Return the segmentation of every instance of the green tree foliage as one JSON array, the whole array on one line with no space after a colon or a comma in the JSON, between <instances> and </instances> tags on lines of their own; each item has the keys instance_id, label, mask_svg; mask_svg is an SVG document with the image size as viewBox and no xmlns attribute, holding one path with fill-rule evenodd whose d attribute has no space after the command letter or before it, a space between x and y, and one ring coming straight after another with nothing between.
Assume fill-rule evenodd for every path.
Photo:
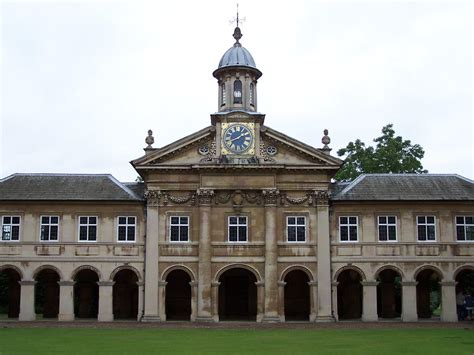
<instances>
[{"instance_id":1,"label":"green tree foliage","mask_svg":"<svg viewBox=\"0 0 474 355\"><path fill-rule=\"evenodd\" d=\"M424 170L420 160L424 157L424 150L419 144L412 144L410 140L405 140L400 136L395 136L395 132L393 128L393 124L388 124L382 128L382 135L374 140L377 146L367 146L359 139L349 143L345 148L340 149L337 153L340 157L345 156L345 162L342 167L335 176L335 180L340 181L350 181L365 173L428 173Z\"/></svg>"}]
</instances>

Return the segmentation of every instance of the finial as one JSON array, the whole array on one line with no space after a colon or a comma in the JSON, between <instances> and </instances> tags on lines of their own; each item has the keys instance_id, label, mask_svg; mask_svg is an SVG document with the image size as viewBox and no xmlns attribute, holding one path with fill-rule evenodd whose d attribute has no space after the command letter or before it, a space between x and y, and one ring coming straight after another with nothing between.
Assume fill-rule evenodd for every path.
<instances>
[{"instance_id":1,"label":"finial","mask_svg":"<svg viewBox=\"0 0 474 355\"><path fill-rule=\"evenodd\" d=\"M148 130L148 135L145 140L146 145L147 143L147 148L146 146L145 150L149 149L153 149L152 144L154 144L154 139L152 130Z\"/></svg>"},{"instance_id":2,"label":"finial","mask_svg":"<svg viewBox=\"0 0 474 355\"><path fill-rule=\"evenodd\" d=\"M236 39L236 43L239 43L240 38L241 40L242 34L239 25L240 23L245 21L245 18L240 19L239 16L239 5L238 3L236 4L237 8L236 17L233 18L230 22L231 24L235 22L236 23L236 27L234 31L233 37Z\"/></svg>"},{"instance_id":3,"label":"finial","mask_svg":"<svg viewBox=\"0 0 474 355\"><path fill-rule=\"evenodd\" d=\"M331 150L331 148L329 148L328 143L329 145L331 141L329 136L328 135L328 130L326 129L324 129L323 134L324 132L324 136L323 136L321 141L324 145L322 149L324 150L326 154L329 154Z\"/></svg>"}]
</instances>

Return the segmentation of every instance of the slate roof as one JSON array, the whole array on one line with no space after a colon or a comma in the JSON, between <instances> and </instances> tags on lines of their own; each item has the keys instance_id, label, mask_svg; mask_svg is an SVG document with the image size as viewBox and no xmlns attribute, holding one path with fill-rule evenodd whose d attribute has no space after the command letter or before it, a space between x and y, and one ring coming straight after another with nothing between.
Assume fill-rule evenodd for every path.
<instances>
[{"instance_id":1,"label":"slate roof","mask_svg":"<svg viewBox=\"0 0 474 355\"><path fill-rule=\"evenodd\" d=\"M347 183L337 184L333 189L331 200L338 201L390 201L399 200L410 201L435 200L458 201L474 201L474 181L455 174L365 174L360 176L352 182L348 184Z\"/></svg>"},{"instance_id":2,"label":"slate roof","mask_svg":"<svg viewBox=\"0 0 474 355\"><path fill-rule=\"evenodd\" d=\"M89 201L143 201L143 194L137 194L138 190L136 186L128 186L118 181L112 176L108 174L13 174L0 181L0 200L16 201L21 200Z\"/></svg>"}]
</instances>

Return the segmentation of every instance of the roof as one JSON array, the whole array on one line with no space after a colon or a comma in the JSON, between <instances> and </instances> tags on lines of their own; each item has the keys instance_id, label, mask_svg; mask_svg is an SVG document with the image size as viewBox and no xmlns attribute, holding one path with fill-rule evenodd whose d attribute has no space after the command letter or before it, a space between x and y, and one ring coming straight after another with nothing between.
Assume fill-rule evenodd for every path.
<instances>
[{"instance_id":1,"label":"roof","mask_svg":"<svg viewBox=\"0 0 474 355\"><path fill-rule=\"evenodd\" d=\"M14 174L4 179L0 180L0 200L16 201L21 200L44 200L49 201L53 200L70 201L142 201L143 197L134 191L138 191L136 186L121 183L109 174Z\"/></svg>"},{"instance_id":2,"label":"roof","mask_svg":"<svg viewBox=\"0 0 474 355\"><path fill-rule=\"evenodd\" d=\"M331 199L335 201L392 201L396 200L415 201L431 201L435 200L458 201L474 201L474 181L455 174L365 174L360 176L349 184L345 183L337 183L333 190Z\"/></svg>"},{"instance_id":3,"label":"roof","mask_svg":"<svg viewBox=\"0 0 474 355\"><path fill-rule=\"evenodd\" d=\"M218 68L233 66L244 66L251 67L256 69L256 65L254 60L250 52L239 43L237 42L229 49L225 52L221 59L219 63Z\"/></svg>"}]
</instances>

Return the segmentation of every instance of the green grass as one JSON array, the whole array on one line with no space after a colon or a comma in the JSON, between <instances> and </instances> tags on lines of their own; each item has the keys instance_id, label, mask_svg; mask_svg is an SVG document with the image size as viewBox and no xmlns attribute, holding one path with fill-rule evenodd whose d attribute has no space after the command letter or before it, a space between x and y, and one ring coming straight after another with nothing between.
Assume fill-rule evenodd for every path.
<instances>
[{"instance_id":1,"label":"green grass","mask_svg":"<svg viewBox=\"0 0 474 355\"><path fill-rule=\"evenodd\" d=\"M244 329L158 329L148 328L144 329L60 328L2 328L0 332L0 354L99 354L140 354L144 353L175 354L313 354L317 353L332 354L474 354L474 330L458 329Z\"/></svg>"}]
</instances>

